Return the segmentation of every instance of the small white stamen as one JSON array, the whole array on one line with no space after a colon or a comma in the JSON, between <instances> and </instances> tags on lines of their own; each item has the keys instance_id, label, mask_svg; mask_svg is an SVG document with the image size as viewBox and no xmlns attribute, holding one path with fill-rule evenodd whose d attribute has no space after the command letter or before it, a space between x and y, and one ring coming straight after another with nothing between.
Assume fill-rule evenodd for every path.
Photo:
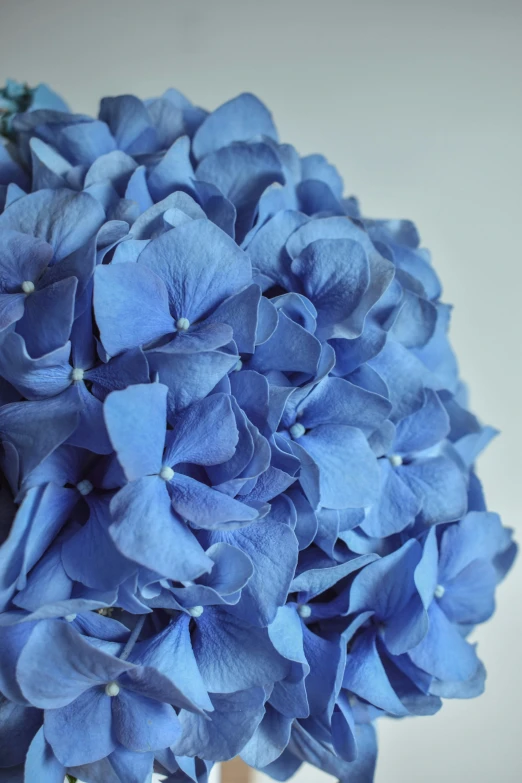
<instances>
[{"instance_id":1,"label":"small white stamen","mask_svg":"<svg viewBox=\"0 0 522 783\"><path fill-rule=\"evenodd\" d=\"M22 289L23 293L28 294L32 294L35 290L35 286L33 282L31 281L23 281L22 285Z\"/></svg>"},{"instance_id":2,"label":"small white stamen","mask_svg":"<svg viewBox=\"0 0 522 783\"><path fill-rule=\"evenodd\" d=\"M77 615L76 613L72 613L65 616L64 618L68 623L72 622L76 619Z\"/></svg>"},{"instance_id":3,"label":"small white stamen","mask_svg":"<svg viewBox=\"0 0 522 783\"><path fill-rule=\"evenodd\" d=\"M198 605L187 609L189 615L195 618L199 618L203 614L204 610L203 606Z\"/></svg>"},{"instance_id":4,"label":"small white stamen","mask_svg":"<svg viewBox=\"0 0 522 783\"><path fill-rule=\"evenodd\" d=\"M73 368L71 374L71 378L73 382L79 382L83 381L85 372L83 369L79 368Z\"/></svg>"},{"instance_id":5,"label":"small white stamen","mask_svg":"<svg viewBox=\"0 0 522 783\"><path fill-rule=\"evenodd\" d=\"M289 429L290 434L293 439L297 439L301 437L305 434L306 430L304 426L300 422L296 422L298 423L293 424Z\"/></svg>"},{"instance_id":6,"label":"small white stamen","mask_svg":"<svg viewBox=\"0 0 522 783\"><path fill-rule=\"evenodd\" d=\"M444 596L445 592L445 587L442 585L438 584L435 589L434 592L434 597L438 599L440 599Z\"/></svg>"},{"instance_id":7,"label":"small white stamen","mask_svg":"<svg viewBox=\"0 0 522 783\"><path fill-rule=\"evenodd\" d=\"M182 317L177 320L176 325L177 330L183 332L188 330L190 326L190 322L187 318L183 317Z\"/></svg>"},{"instance_id":8,"label":"small white stamen","mask_svg":"<svg viewBox=\"0 0 522 783\"><path fill-rule=\"evenodd\" d=\"M118 696L120 692L120 688L118 684L117 683L113 681L108 683L105 688L105 693L110 697L114 697Z\"/></svg>"},{"instance_id":9,"label":"small white stamen","mask_svg":"<svg viewBox=\"0 0 522 783\"><path fill-rule=\"evenodd\" d=\"M307 619L311 616L312 612L311 607L308 605L300 605L297 607L297 611L299 615L302 619Z\"/></svg>"},{"instance_id":10,"label":"small white stamen","mask_svg":"<svg viewBox=\"0 0 522 783\"><path fill-rule=\"evenodd\" d=\"M160 478L161 478L167 482L171 480L174 476L175 474L174 470L170 467L166 465L163 465L159 473Z\"/></svg>"},{"instance_id":11,"label":"small white stamen","mask_svg":"<svg viewBox=\"0 0 522 783\"><path fill-rule=\"evenodd\" d=\"M239 358L236 364L233 368L234 369L232 370L237 372L241 370L243 366L242 360L240 359Z\"/></svg>"},{"instance_id":12,"label":"small white stamen","mask_svg":"<svg viewBox=\"0 0 522 783\"><path fill-rule=\"evenodd\" d=\"M401 456L393 454L395 455L389 455L388 459L392 467L398 467L402 465L403 463L403 459Z\"/></svg>"},{"instance_id":13,"label":"small white stamen","mask_svg":"<svg viewBox=\"0 0 522 783\"><path fill-rule=\"evenodd\" d=\"M77 483L76 487L82 496L88 496L93 490L93 485L89 480L85 479Z\"/></svg>"}]
</instances>

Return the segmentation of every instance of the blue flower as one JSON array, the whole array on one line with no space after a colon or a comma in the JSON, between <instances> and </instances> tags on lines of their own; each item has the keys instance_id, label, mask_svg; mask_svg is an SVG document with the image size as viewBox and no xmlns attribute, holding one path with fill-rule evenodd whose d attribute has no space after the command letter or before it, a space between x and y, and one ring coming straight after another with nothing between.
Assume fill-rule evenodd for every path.
<instances>
[{"instance_id":1,"label":"blue flower","mask_svg":"<svg viewBox=\"0 0 522 783\"><path fill-rule=\"evenodd\" d=\"M213 764L237 756L278 780L287 780L306 761L344 781L373 781L377 749L374 723L382 716L431 715L441 708L441 698L468 698L482 693L486 671L467 635L493 614L495 589L514 561L516 546L496 515L488 511L475 469L476 458L496 433L472 416L448 336L450 308L441 301L441 286L417 232L408 220L368 220L353 197L344 198L341 176L322 155L305 156L280 141L270 112L254 95L242 94L208 114L173 89L149 101L126 95L102 99L98 118L73 114L53 92L9 83L0 97L8 143L0 153L0 780L61 783L67 774L89 783L149 783L154 770L172 783L207 783Z\"/></svg>"}]
</instances>

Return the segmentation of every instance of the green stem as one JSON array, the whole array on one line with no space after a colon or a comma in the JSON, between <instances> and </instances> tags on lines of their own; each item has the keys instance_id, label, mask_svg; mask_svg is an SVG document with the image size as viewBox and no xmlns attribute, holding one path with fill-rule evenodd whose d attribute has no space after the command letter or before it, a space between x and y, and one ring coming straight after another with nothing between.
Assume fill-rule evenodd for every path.
<instances>
[{"instance_id":1,"label":"green stem","mask_svg":"<svg viewBox=\"0 0 522 783\"><path fill-rule=\"evenodd\" d=\"M67 774L66 776L67 780L67 783L77 783L77 778L76 778L71 775Z\"/></svg>"}]
</instances>

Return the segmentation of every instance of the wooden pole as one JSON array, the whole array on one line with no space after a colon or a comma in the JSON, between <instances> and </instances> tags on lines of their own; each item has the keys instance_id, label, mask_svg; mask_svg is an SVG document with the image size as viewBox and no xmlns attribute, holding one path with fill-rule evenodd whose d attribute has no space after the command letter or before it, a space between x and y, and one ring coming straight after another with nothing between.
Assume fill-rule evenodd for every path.
<instances>
[{"instance_id":1,"label":"wooden pole","mask_svg":"<svg viewBox=\"0 0 522 783\"><path fill-rule=\"evenodd\" d=\"M236 758L228 762L222 763L221 774L221 783L253 783L253 773L250 767L243 762L238 756Z\"/></svg>"}]
</instances>

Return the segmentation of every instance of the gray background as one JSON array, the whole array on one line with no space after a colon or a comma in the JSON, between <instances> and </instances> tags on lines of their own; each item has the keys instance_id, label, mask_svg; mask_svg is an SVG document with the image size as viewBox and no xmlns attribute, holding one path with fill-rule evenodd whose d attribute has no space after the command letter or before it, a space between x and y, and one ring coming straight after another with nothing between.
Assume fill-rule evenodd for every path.
<instances>
[{"instance_id":1,"label":"gray background","mask_svg":"<svg viewBox=\"0 0 522 783\"><path fill-rule=\"evenodd\" d=\"M95 112L99 96L129 92L148 98L174 85L199 104L211 109L243 90L254 91L272 108L283 140L293 143L301 153L322 152L341 169L348 193L357 193L367 215L414 218L444 283L446 300L455 304L452 332L463 374L471 386L473 407L480 417L504 431L481 460L480 471L490 504L511 526L520 526L519 479L521 431L521 305L522 281L519 237L522 163L521 144L522 4L500 0L496 2L416 2L328 0L189 1L163 0L0 0L0 76L50 84L79 111ZM494 620L475 633L490 675L486 695L473 702L448 702L437 717L381 723L377 783L456 783L464 778L477 783L509 783L522 780L520 717L521 567L517 568L499 591L499 608ZM294 780L313 783L332 779L309 769Z\"/></svg>"}]
</instances>

